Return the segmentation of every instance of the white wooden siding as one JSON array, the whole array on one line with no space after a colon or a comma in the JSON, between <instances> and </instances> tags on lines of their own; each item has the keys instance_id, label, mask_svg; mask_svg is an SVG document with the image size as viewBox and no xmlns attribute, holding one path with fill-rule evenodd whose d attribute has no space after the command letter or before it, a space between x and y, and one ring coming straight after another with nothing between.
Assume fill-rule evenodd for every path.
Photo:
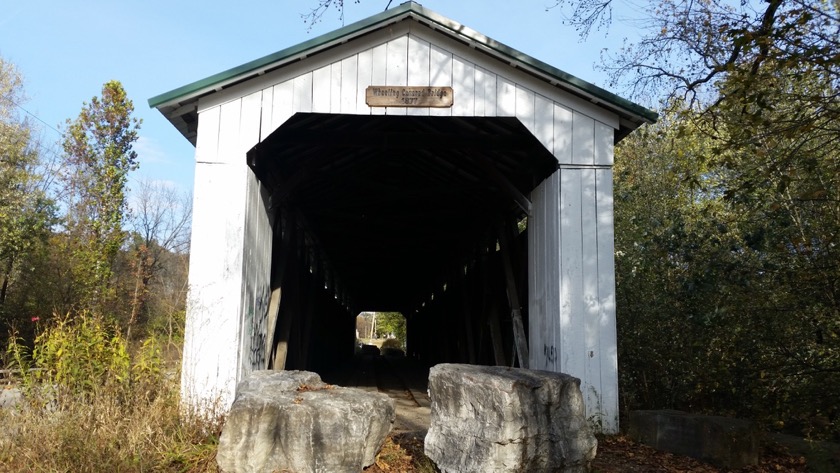
<instances>
[{"instance_id":1,"label":"white wooden siding","mask_svg":"<svg viewBox=\"0 0 840 473\"><path fill-rule=\"evenodd\" d=\"M271 294L270 282L272 241L273 234L266 205L268 198L266 191L253 173L249 172L247 178L247 196L244 235L242 277L243 282L241 324L240 328L241 338L240 342L238 379L242 379L252 371L268 368L268 347L265 340L268 335L269 317L268 311Z\"/></svg>"},{"instance_id":2,"label":"white wooden siding","mask_svg":"<svg viewBox=\"0 0 840 473\"><path fill-rule=\"evenodd\" d=\"M265 137L296 112L318 112L368 114L459 116L515 116L553 152L561 164L612 165L597 158L611 155L612 133L599 132L598 136L609 137L608 141L595 142L596 128L607 130L618 128L618 116L591 103L570 95L512 68L499 72L499 63L447 38L430 36L423 27L397 27L376 44L375 35L367 40L368 48L358 51L340 47L318 59L312 58L312 66L298 65L289 68L296 74L291 76L280 71L267 74L253 81L264 91L264 97L272 99L270 120L264 120L260 136ZM368 107L365 102L365 89L371 85L409 85L454 86L454 103L452 108ZM239 100L234 87L199 103L199 112L219 104L225 97L233 101ZM546 122L546 102L554 104L554 119ZM241 85L242 92L254 93L255 84ZM537 122L543 129L541 133L536 133ZM554 133L546 133L549 126Z\"/></svg>"},{"instance_id":3,"label":"white wooden siding","mask_svg":"<svg viewBox=\"0 0 840 473\"><path fill-rule=\"evenodd\" d=\"M430 68L431 46L428 42L420 39L415 36L409 36L407 53L408 63L408 84L430 84ZM426 116L430 114L429 108L410 108L406 110L407 115Z\"/></svg>"},{"instance_id":4,"label":"white wooden siding","mask_svg":"<svg viewBox=\"0 0 840 473\"><path fill-rule=\"evenodd\" d=\"M224 408L232 403L237 379L237 355L240 344L240 330L242 248L229 239L230 235L241 233L244 220L244 196L221 193L220 188L244 188L247 168L234 164L197 162L195 173L193 224L189 279L188 316L185 332L182 373L182 394L186 404L197 410L207 412L219 406Z\"/></svg>"},{"instance_id":5,"label":"white wooden siding","mask_svg":"<svg viewBox=\"0 0 840 473\"><path fill-rule=\"evenodd\" d=\"M613 135L619 121L615 114L418 25L396 25L199 100L199 131L196 144L196 178L190 286L182 384L191 405L221 401L223 406L232 401L236 381L260 364L260 354L256 352L261 330L262 305L270 272L271 231L263 190L245 163L245 151L265 139L296 112L444 115L488 117L517 117L557 159L560 169L532 191L533 213L529 220L529 319L530 363L533 368L565 372L581 378L588 416L602 423L604 432L618 431L618 409L611 171L613 160ZM454 102L452 109L371 108L365 104L365 89L371 85L453 86Z\"/></svg>"},{"instance_id":6,"label":"white wooden siding","mask_svg":"<svg viewBox=\"0 0 840 473\"><path fill-rule=\"evenodd\" d=\"M430 75L428 84L435 86L452 86L453 57L453 53L432 43L431 47L430 64ZM452 108L430 108L430 116L452 116Z\"/></svg>"},{"instance_id":7,"label":"white wooden siding","mask_svg":"<svg viewBox=\"0 0 840 473\"><path fill-rule=\"evenodd\" d=\"M407 34L324 65L263 89L263 97L274 99L270 106L272 120L264 120L260 134L264 138L296 112L307 112L369 114L455 116L494 116L517 117L558 159L560 164L610 165L605 156L611 156L612 126L566 106L504 75L495 73L412 34ZM410 85L453 86L455 96L452 108L368 107L365 102L365 89L371 85ZM596 128L602 140L595 142Z\"/></svg>"},{"instance_id":8,"label":"white wooden siding","mask_svg":"<svg viewBox=\"0 0 840 473\"><path fill-rule=\"evenodd\" d=\"M615 317L612 201L612 174L608 168L561 168L531 192L534 210L528 221L529 241L529 327L530 367L563 372L580 378L588 418L600 425L605 432L618 432L617 367Z\"/></svg>"},{"instance_id":9,"label":"white wooden siding","mask_svg":"<svg viewBox=\"0 0 840 473\"><path fill-rule=\"evenodd\" d=\"M613 181L612 169L598 169L596 173L597 229L599 320L600 373L601 383L600 396L602 416L599 420L605 432L619 432L618 378L615 288ZM613 156L611 150L608 158L612 162Z\"/></svg>"},{"instance_id":10,"label":"white wooden siding","mask_svg":"<svg viewBox=\"0 0 840 473\"><path fill-rule=\"evenodd\" d=\"M476 70L474 64L459 56L454 56L453 59L452 83L453 89L459 91L458 96L453 98L452 116L473 116L475 112L476 90L475 92L476 76Z\"/></svg>"}]
</instances>

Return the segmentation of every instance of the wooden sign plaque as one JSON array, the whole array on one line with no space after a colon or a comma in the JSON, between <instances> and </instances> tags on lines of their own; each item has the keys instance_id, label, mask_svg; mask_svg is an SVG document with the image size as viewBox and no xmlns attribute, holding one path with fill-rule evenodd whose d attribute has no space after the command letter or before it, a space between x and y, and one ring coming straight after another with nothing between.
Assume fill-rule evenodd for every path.
<instances>
[{"instance_id":1,"label":"wooden sign plaque","mask_svg":"<svg viewBox=\"0 0 840 473\"><path fill-rule=\"evenodd\" d=\"M366 104L371 107L420 107L447 108L453 106L453 87L401 86L367 86L366 91Z\"/></svg>"}]
</instances>

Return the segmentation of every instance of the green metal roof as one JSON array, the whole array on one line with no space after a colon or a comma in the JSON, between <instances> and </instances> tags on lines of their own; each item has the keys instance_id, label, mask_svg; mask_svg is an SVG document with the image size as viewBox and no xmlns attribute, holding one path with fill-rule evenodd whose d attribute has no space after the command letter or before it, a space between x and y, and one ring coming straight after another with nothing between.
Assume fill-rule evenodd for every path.
<instances>
[{"instance_id":1,"label":"green metal roof","mask_svg":"<svg viewBox=\"0 0 840 473\"><path fill-rule=\"evenodd\" d=\"M610 105L649 122L657 121L658 114L650 110L496 41L424 7L412 0L394 8L288 48L150 98L149 105L153 108L184 101L213 91L233 82L239 82L273 67L310 55L329 46L345 42L355 37L410 17L429 24L449 35L483 48L514 63L532 68L537 73L547 76L551 82L590 97L594 101Z\"/></svg>"}]
</instances>

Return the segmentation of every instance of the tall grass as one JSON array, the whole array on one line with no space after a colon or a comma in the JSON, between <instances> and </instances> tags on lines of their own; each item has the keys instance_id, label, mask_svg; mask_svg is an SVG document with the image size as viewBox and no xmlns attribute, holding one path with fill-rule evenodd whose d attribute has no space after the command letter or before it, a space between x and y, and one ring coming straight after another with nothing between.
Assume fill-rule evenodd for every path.
<instances>
[{"instance_id":1,"label":"tall grass","mask_svg":"<svg viewBox=\"0 0 840 473\"><path fill-rule=\"evenodd\" d=\"M196 472L217 471L215 456L221 420L188 419L181 417L177 367L166 366L155 341L151 338L132 351L116 329L95 316L80 314L64 318L43 330L30 351L14 340L9 347L8 354L12 364L24 374L17 384L24 394L24 400L16 408L0 410L0 472L145 472L149 471Z\"/></svg>"}]
</instances>

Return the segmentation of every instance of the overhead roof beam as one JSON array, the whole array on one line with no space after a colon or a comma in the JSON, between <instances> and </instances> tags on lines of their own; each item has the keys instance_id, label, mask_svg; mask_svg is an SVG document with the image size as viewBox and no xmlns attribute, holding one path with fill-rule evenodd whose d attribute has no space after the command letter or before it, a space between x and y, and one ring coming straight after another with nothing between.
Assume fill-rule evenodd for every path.
<instances>
[{"instance_id":1,"label":"overhead roof beam","mask_svg":"<svg viewBox=\"0 0 840 473\"><path fill-rule=\"evenodd\" d=\"M502 190L506 192L509 196L517 205L523 211L530 217L532 210L532 202L514 186L495 166L486 156L478 152L474 156L479 165L485 170L487 174Z\"/></svg>"}]
</instances>

